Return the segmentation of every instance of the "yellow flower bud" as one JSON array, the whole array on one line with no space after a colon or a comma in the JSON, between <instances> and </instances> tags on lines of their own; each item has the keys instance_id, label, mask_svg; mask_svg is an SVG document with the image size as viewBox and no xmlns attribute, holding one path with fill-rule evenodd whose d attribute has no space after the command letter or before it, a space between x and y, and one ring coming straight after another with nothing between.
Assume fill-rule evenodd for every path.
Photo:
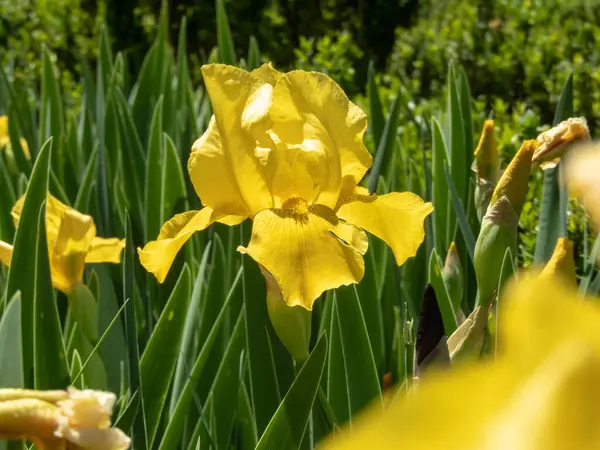
<instances>
[{"instance_id":1,"label":"yellow flower bud","mask_svg":"<svg viewBox=\"0 0 600 450\"><path fill-rule=\"evenodd\" d=\"M539 142L532 140L528 140L523 142L521 147L503 173L492 195L491 206L502 196L506 196L515 212L518 218L520 215L526 197L529 177L532 162L532 158Z\"/></svg>"},{"instance_id":2,"label":"yellow flower bud","mask_svg":"<svg viewBox=\"0 0 600 450\"><path fill-rule=\"evenodd\" d=\"M454 242L452 242L449 247L444 266L441 274L451 299L457 319L462 318L461 305L464 286L463 285L463 270L458 251Z\"/></svg>"},{"instance_id":3,"label":"yellow flower bud","mask_svg":"<svg viewBox=\"0 0 600 450\"><path fill-rule=\"evenodd\" d=\"M561 277L566 281L576 287L576 273L574 261L573 246L573 242L566 238L559 238L554 251L550 259L540 274L540 276L553 278L557 276Z\"/></svg>"},{"instance_id":4,"label":"yellow flower bud","mask_svg":"<svg viewBox=\"0 0 600 450\"><path fill-rule=\"evenodd\" d=\"M448 339L448 348L451 360L454 363L461 360L474 359L478 358L481 354L483 342L485 335L485 328L488 322L488 309L478 305L468 317L455 331Z\"/></svg>"},{"instance_id":5,"label":"yellow flower bud","mask_svg":"<svg viewBox=\"0 0 600 450\"><path fill-rule=\"evenodd\" d=\"M511 249L513 255L516 254L518 217L507 196L502 196L489 207L486 215L483 219L481 229L474 249L474 265L479 291L478 305L483 305L486 311L492 301L494 293L497 289L505 253L507 248Z\"/></svg>"},{"instance_id":6,"label":"yellow flower bud","mask_svg":"<svg viewBox=\"0 0 600 450\"><path fill-rule=\"evenodd\" d=\"M485 120L478 145L474 153L476 166L477 177L487 180L493 183L497 182L499 174L499 169L500 165L496 141L494 135L494 120Z\"/></svg>"},{"instance_id":7,"label":"yellow flower bud","mask_svg":"<svg viewBox=\"0 0 600 450\"><path fill-rule=\"evenodd\" d=\"M536 166L540 164L542 168L555 166L560 158L561 158L572 143L583 140L590 140L589 130L585 118L580 118L570 118L560 123L549 130L540 134L537 138L539 145L533 157L532 163Z\"/></svg>"},{"instance_id":8,"label":"yellow flower bud","mask_svg":"<svg viewBox=\"0 0 600 450\"><path fill-rule=\"evenodd\" d=\"M267 307L269 316L274 329L279 338L296 362L303 363L307 358L309 354L309 349L311 329L311 312L300 306L288 306L283 298L279 287L274 277L263 266L259 266L266 281L267 291Z\"/></svg>"}]
</instances>

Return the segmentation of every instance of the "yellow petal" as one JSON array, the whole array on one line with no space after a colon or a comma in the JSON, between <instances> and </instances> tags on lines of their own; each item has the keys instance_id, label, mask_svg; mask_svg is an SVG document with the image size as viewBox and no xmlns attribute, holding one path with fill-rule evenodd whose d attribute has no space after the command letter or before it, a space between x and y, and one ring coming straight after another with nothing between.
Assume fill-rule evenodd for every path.
<instances>
[{"instance_id":1,"label":"yellow petal","mask_svg":"<svg viewBox=\"0 0 600 450\"><path fill-rule=\"evenodd\" d=\"M263 81L272 85L275 85L284 74L280 72L273 67L271 63L266 63L257 68L250 73L257 78Z\"/></svg>"},{"instance_id":2,"label":"yellow petal","mask_svg":"<svg viewBox=\"0 0 600 450\"><path fill-rule=\"evenodd\" d=\"M13 249L12 245L9 244L3 241L0 241L0 262L5 265L8 266L10 265L12 254Z\"/></svg>"},{"instance_id":3,"label":"yellow petal","mask_svg":"<svg viewBox=\"0 0 600 450\"><path fill-rule=\"evenodd\" d=\"M401 265L410 257L415 255L424 238L424 220L433 210L431 203L426 203L417 195L407 192L399 193L395 192L381 196L369 195L365 188L357 188L354 194L344 202L336 213L339 217L375 235L387 243L392 249L397 264Z\"/></svg>"},{"instance_id":4,"label":"yellow petal","mask_svg":"<svg viewBox=\"0 0 600 450\"><path fill-rule=\"evenodd\" d=\"M273 209L261 211L254 219L251 240L247 248L239 247L238 250L249 255L272 274L280 288L284 301L290 306L300 305L311 311L313 302L326 290L341 286L359 282L364 274L364 262L358 250L351 245L356 241L360 250L365 248L366 236L350 225L338 220L332 210L322 205L309 205L305 202L298 200L287 205L285 209ZM336 236L345 237L343 240Z\"/></svg>"},{"instance_id":5,"label":"yellow petal","mask_svg":"<svg viewBox=\"0 0 600 450\"><path fill-rule=\"evenodd\" d=\"M6 115L2 115L1 117L0 115L0 147L3 147L7 145L10 141L9 135L8 132L8 118Z\"/></svg>"},{"instance_id":6,"label":"yellow petal","mask_svg":"<svg viewBox=\"0 0 600 450\"><path fill-rule=\"evenodd\" d=\"M594 223L597 231L600 230L600 178L598 175L600 172L600 145L597 143L589 143L591 144L582 145L575 151L569 154L565 161L565 180L568 187L584 206Z\"/></svg>"},{"instance_id":7,"label":"yellow petal","mask_svg":"<svg viewBox=\"0 0 600 450\"><path fill-rule=\"evenodd\" d=\"M232 214L250 214L241 193L229 159L225 153L225 149L222 144L214 117L210 120L207 130L193 145L188 164L188 171L196 192L204 204Z\"/></svg>"},{"instance_id":8,"label":"yellow petal","mask_svg":"<svg viewBox=\"0 0 600 450\"><path fill-rule=\"evenodd\" d=\"M111 238L104 238L96 237L91 241L91 245L89 251L86 256L85 261L87 263L99 263L104 262L115 263L117 264L121 262L121 253L125 246L125 239Z\"/></svg>"},{"instance_id":9,"label":"yellow petal","mask_svg":"<svg viewBox=\"0 0 600 450\"><path fill-rule=\"evenodd\" d=\"M177 254L181 248L194 233L205 229L214 222L218 220L230 224L238 223L239 217L230 217L217 213L210 208L206 207L199 211L190 211L176 215L162 226L160 233L157 239L146 244L143 249L137 248L141 263L147 271L152 272L160 283L164 282L170 268Z\"/></svg>"},{"instance_id":10,"label":"yellow petal","mask_svg":"<svg viewBox=\"0 0 600 450\"><path fill-rule=\"evenodd\" d=\"M54 245L49 248L52 280L55 287L66 293L70 292L75 284L82 281L86 256L91 246L96 234L96 229L91 217L80 213L72 209L68 209L63 216L60 225Z\"/></svg>"},{"instance_id":11,"label":"yellow petal","mask_svg":"<svg viewBox=\"0 0 600 450\"><path fill-rule=\"evenodd\" d=\"M272 198L260 163L255 155L256 141L255 135L268 129L268 109L270 105L272 86L264 82L245 71L234 67L218 64L202 66L203 78L213 107L215 122L213 130L206 131L214 134L195 143L188 167L193 182L198 194L206 205L232 215L252 215L261 210L272 206ZM218 132L218 138L213 135ZM242 202L246 208L241 208Z\"/></svg>"},{"instance_id":12,"label":"yellow petal","mask_svg":"<svg viewBox=\"0 0 600 450\"><path fill-rule=\"evenodd\" d=\"M421 383L415 393L400 399L382 414L373 410L353 423L354 433L347 432L340 437L332 439L324 448L343 450L370 448L393 449L400 443L409 448L446 449L547 449L600 448L600 431L596 412L600 396L600 386L597 381L600 376L600 311L595 304L577 299L577 292L551 280L521 282L506 293L505 302L508 306L500 315L500 352L497 362L466 364L444 373L433 374ZM469 429L468 433L462 432L466 423Z\"/></svg>"},{"instance_id":13,"label":"yellow petal","mask_svg":"<svg viewBox=\"0 0 600 450\"><path fill-rule=\"evenodd\" d=\"M353 187L360 181L372 163L372 158L363 143L363 137L367 124L366 114L349 100L341 88L330 78L322 73L299 71L291 71L280 78L273 91L273 104L270 110L270 116L274 123L273 130L283 142L300 145L306 152L323 151L326 157L320 158L320 172L328 175L324 177L309 169L314 178L320 185L319 203L333 208L337 202L342 184L345 178Z\"/></svg>"}]
</instances>

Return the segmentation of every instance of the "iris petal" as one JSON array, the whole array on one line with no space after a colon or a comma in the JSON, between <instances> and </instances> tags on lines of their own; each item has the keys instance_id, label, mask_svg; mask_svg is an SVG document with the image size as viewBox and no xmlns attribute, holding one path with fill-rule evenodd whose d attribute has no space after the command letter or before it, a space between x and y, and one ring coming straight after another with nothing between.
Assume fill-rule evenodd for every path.
<instances>
[{"instance_id":1,"label":"iris petal","mask_svg":"<svg viewBox=\"0 0 600 450\"><path fill-rule=\"evenodd\" d=\"M354 194L350 197L338 208L337 215L341 218L371 233L386 242L392 249L397 264L401 265L410 257L415 255L424 238L424 220L433 210L431 203L426 203L417 195L407 192L399 193L395 192L379 196L375 195L369 195L367 190L363 188L357 188Z\"/></svg>"},{"instance_id":2,"label":"iris petal","mask_svg":"<svg viewBox=\"0 0 600 450\"><path fill-rule=\"evenodd\" d=\"M104 262L117 263L121 263L121 253L125 246L125 239L111 238L105 238L95 237L91 243L90 249L85 260L86 263L99 263Z\"/></svg>"},{"instance_id":3,"label":"iris petal","mask_svg":"<svg viewBox=\"0 0 600 450\"><path fill-rule=\"evenodd\" d=\"M196 145L194 150L197 154L195 163L190 162L190 175L196 187L203 186L198 193L206 204L227 214L242 215L254 214L259 211L272 206L272 198L260 163L255 155L256 135L266 131L269 126L268 109L271 103L271 85L262 81L243 70L221 64L203 65L202 72L207 91L210 97L214 113L215 125L220 141L220 155L215 148L205 150L203 146ZM245 210L226 209L208 200L207 194L210 190L210 196L217 196L222 189L233 189L228 186L233 183L237 188L241 199L246 206ZM212 184L203 183L201 177L207 174L204 151L209 151L213 157L227 158L218 164L228 167L225 178Z\"/></svg>"},{"instance_id":4,"label":"iris petal","mask_svg":"<svg viewBox=\"0 0 600 450\"><path fill-rule=\"evenodd\" d=\"M246 253L270 272L278 283L284 300L290 306L300 305L309 310L316 299L326 290L341 286L359 282L364 274L364 263L360 251L365 250L366 235L351 225L339 221L331 209L321 205L306 205L304 209L271 209L262 211L255 216L253 226L251 240L247 248L239 247L239 251Z\"/></svg>"},{"instance_id":5,"label":"iris petal","mask_svg":"<svg viewBox=\"0 0 600 450\"><path fill-rule=\"evenodd\" d=\"M183 213L177 215L164 224L157 239L146 244L143 249L138 248L138 252L141 264L150 272L154 274L158 281L162 283L165 279L172 264L177 254L181 248L194 233L205 229L217 220L230 225L240 223L240 217L236 216L227 216L217 213L207 206L199 211L190 211Z\"/></svg>"}]
</instances>

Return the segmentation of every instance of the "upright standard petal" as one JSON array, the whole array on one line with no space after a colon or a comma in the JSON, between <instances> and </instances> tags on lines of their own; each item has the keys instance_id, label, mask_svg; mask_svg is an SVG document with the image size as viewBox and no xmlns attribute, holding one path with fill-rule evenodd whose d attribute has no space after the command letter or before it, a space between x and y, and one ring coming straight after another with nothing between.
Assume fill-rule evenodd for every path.
<instances>
[{"instance_id":1,"label":"upright standard petal","mask_svg":"<svg viewBox=\"0 0 600 450\"><path fill-rule=\"evenodd\" d=\"M176 215L162 226L161 230L157 239L146 244L143 249L138 248L138 252L141 263L147 271L152 272L160 283L164 282L170 268L177 254L181 248L194 233L205 229L214 222L218 221L230 225L234 225L241 222L240 217L236 216L228 216L215 212L210 207L206 207L199 211L190 211Z\"/></svg>"},{"instance_id":2,"label":"upright standard petal","mask_svg":"<svg viewBox=\"0 0 600 450\"><path fill-rule=\"evenodd\" d=\"M273 93L273 104L270 110L270 116L273 122L273 130L284 142L300 144L314 142L320 143L327 155L323 162L328 177L321 179L319 203L333 208L337 202L343 183L349 183L354 187L362 178L372 163L372 159L363 142L363 136L367 126L367 117L363 111L349 100L341 88L328 76L315 72L291 71L280 78L275 86Z\"/></svg>"},{"instance_id":3,"label":"upright standard petal","mask_svg":"<svg viewBox=\"0 0 600 450\"><path fill-rule=\"evenodd\" d=\"M401 265L410 257L415 255L424 238L424 220L433 210L431 203L426 203L418 196L409 192L399 193L395 192L383 195L369 195L367 190L361 187L356 189L354 194L345 200L338 209L337 216L371 233L386 242L392 249L397 264Z\"/></svg>"},{"instance_id":4,"label":"upright standard petal","mask_svg":"<svg viewBox=\"0 0 600 450\"><path fill-rule=\"evenodd\" d=\"M202 202L211 208L238 215L249 215L250 211L243 198L230 160L225 153L226 149L222 145L214 116L210 121L206 131L193 145L188 162L188 171L195 190Z\"/></svg>"},{"instance_id":5,"label":"upright standard petal","mask_svg":"<svg viewBox=\"0 0 600 450\"><path fill-rule=\"evenodd\" d=\"M262 211L255 216L253 226L251 240L247 248L239 247L238 250L249 255L271 273L279 286L284 300L289 306L301 305L308 310L312 309L313 302L326 290L341 286L359 282L364 274L364 262L360 253L366 249L366 235L351 225L339 221L331 209L321 205L308 205L304 200L292 199L281 209L271 209Z\"/></svg>"},{"instance_id":6,"label":"upright standard petal","mask_svg":"<svg viewBox=\"0 0 600 450\"><path fill-rule=\"evenodd\" d=\"M216 128L220 139L221 154L226 158L224 165L228 167L234 177L227 175L223 182L205 188L220 191L224 184L234 182L247 209L243 211L218 208L225 213L239 215L254 214L261 210L272 206L272 198L261 166L255 154L256 142L256 135L267 130L269 126L268 109L270 107L272 86L247 72L237 68L220 64L211 64L202 67L203 78L213 107ZM190 176L195 180L195 186L199 183L198 177L205 173L199 159L190 172ZM199 194L201 198L206 197L202 188ZM205 200L206 204L211 207L216 206ZM217 154L213 145L212 154Z\"/></svg>"}]
</instances>

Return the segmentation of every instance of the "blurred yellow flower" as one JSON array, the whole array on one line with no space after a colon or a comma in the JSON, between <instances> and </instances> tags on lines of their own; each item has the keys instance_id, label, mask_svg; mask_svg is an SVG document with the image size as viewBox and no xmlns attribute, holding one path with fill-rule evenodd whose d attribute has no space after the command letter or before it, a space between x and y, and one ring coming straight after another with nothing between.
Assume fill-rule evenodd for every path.
<instances>
[{"instance_id":1,"label":"blurred yellow flower","mask_svg":"<svg viewBox=\"0 0 600 450\"><path fill-rule=\"evenodd\" d=\"M114 394L107 392L69 388L69 391L40 391L20 389L0 389L0 439L24 439L33 442L38 450L56 450L68 448L75 448L85 450L127 450L130 445L130 440L119 428L110 428L112 411L116 398Z\"/></svg>"},{"instance_id":2,"label":"blurred yellow flower","mask_svg":"<svg viewBox=\"0 0 600 450\"><path fill-rule=\"evenodd\" d=\"M10 139L8 129L8 116L2 115L0 118L0 149L4 148L8 150L12 156L12 149L10 146ZM19 142L23 150L25 156L29 161L31 158L27 142L24 138L20 138Z\"/></svg>"},{"instance_id":3,"label":"blurred yellow flower","mask_svg":"<svg viewBox=\"0 0 600 450\"><path fill-rule=\"evenodd\" d=\"M48 194L46 205L46 230L53 286L67 294L71 292L76 284L82 282L85 263L99 263L104 262L119 263L125 243L124 239L97 237L95 224L92 217L81 213L65 205L52 196ZM9 266L12 253L12 246L0 240L0 261ZM11 212L15 226L18 227L24 200L22 196L13 207Z\"/></svg>"},{"instance_id":4,"label":"blurred yellow flower","mask_svg":"<svg viewBox=\"0 0 600 450\"><path fill-rule=\"evenodd\" d=\"M589 130L585 118L570 118L560 123L549 130L540 134L536 140L540 143L532 159L534 166L541 165L541 167L553 167L565 153L569 146L575 142L589 140L590 136Z\"/></svg>"},{"instance_id":5,"label":"blurred yellow flower","mask_svg":"<svg viewBox=\"0 0 600 450\"><path fill-rule=\"evenodd\" d=\"M500 315L498 360L481 363L466 363L450 371L430 375L420 383L416 391L399 400L383 413L372 410L353 423L354 433L347 431L329 440L323 448L329 450L346 450L372 448L382 450L399 448L454 449L533 449L556 450L600 448L600 430L597 407L600 401L600 311L596 301L582 301L575 290L560 280L528 277L507 290Z\"/></svg>"},{"instance_id":6,"label":"blurred yellow flower","mask_svg":"<svg viewBox=\"0 0 600 450\"><path fill-rule=\"evenodd\" d=\"M323 73L298 71L280 73L267 64L250 73L231 66L214 64L202 67L205 85L212 102L214 114L204 135L195 142L187 165L196 192L207 207L176 216L164 225L157 239L138 250L143 266L163 282L178 251L194 232L203 230L216 221L234 225L249 217L253 222L252 235L249 245L238 250L249 255L274 277L288 306L300 305L310 310L314 301L323 291L360 281L364 274L363 255L367 249L366 230L384 240L391 247L398 265L415 254L424 237L424 219L433 210L431 205L412 193L393 193L379 196L370 194L358 185L373 161L362 141L368 120L363 111L349 100L340 87Z\"/></svg>"},{"instance_id":7,"label":"blurred yellow flower","mask_svg":"<svg viewBox=\"0 0 600 450\"><path fill-rule=\"evenodd\" d=\"M579 145L577 151L569 154L565 161L565 181L568 187L584 206L594 223L597 231L600 231L600 144L593 142L592 143Z\"/></svg>"}]
</instances>

